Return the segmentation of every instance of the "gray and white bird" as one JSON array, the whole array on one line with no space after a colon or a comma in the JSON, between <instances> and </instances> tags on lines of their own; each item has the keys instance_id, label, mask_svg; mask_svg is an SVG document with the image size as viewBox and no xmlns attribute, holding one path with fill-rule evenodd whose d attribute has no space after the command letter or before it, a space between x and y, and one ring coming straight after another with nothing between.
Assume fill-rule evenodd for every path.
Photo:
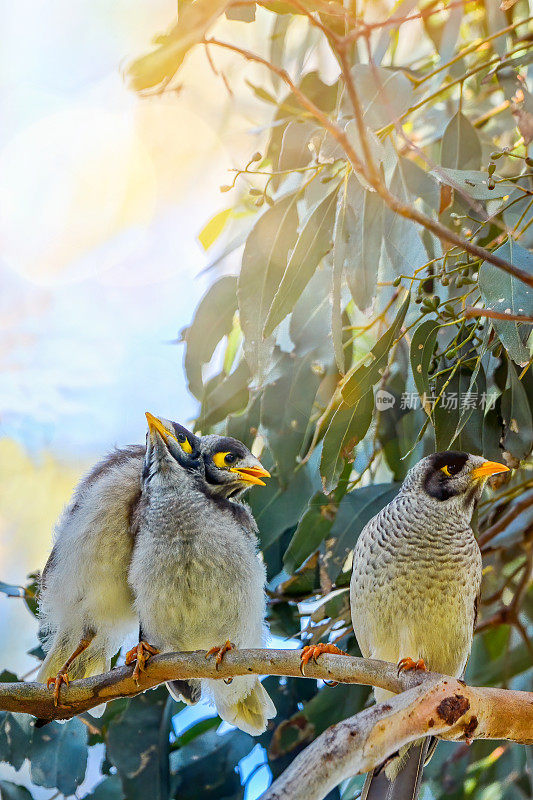
<instances>
[{"instance_id":1,"label":"gray and white bird","mask_svg":"<svg viewBox=\"0 0 533 800\"><path fill-rule=\"evenodd\" d=\"M458 677L462 677L471 650L482 571L481 554L471 526L472 516L488 476L508 470L506 466L467 453L450 451L433 454L421 460L408 473L398 495L367 524L359 536L353 555L353 569L350 588L351 613L358 642L363 656L397 663L400 669L427 669ZM423 767L431 740L427 738L401 751L398 757L368 775L360 800L414 800L418 795ZM383 690L375 689L376 701L380 702L390 695Z\"/></svg>"},{"instance_id":2,"label":"gray and white bird","mask_svg":"<svg viewBox=\"0 0 533 800\"><path fill-rule=\"evenodd\" d=\"M109 670L112 658L126 638L138 630L138 618L134 605L134 598L127 580L135 534L134 521L141 494L141 478L146 446L133 445L113 452L94 467L78 484L71 500L58 521L53 549L42 574L40 592L40 619L46 655L36 680L54 684L54 700L59 703L61 684ZM218 497L240 497L252 484L249 478L237 481L234 473L228 478L229 467L217 467L212 459L217 450L217 441L224 437L207 436L200 439L200 451L205 450L196 466L205 477L207 491ZM192 434L177 423L167 422L180 442L184 453L192 452ZM103 712L103 706L92 710L93 715ZM208 459L207 476L204 464Z\"/></svg>"},{"instance_id":3,"label":"gray and white bird","mask_svg":"<svg viewBox=\"0 0 533 800\"><path fill-rule=\"evenodd\" d=\"M269 474L243 444L231 438L207 437L202 444L206 475L217 489L212 493L188 455L183 453L171 427L166 421L147 415L149 428L142 478L142 492L135 519L135 541L128 580L134 595L143 639L162 651L208 649L220 661L225 651L233 647L263 647L265 642L265 569L258 553L256 522L246 506L228 499L249 484L261 484ZM222 719L253 735L261 734L277 710L256 675L235 677L229 685L221 680L201 681L211 696ZM189 681L185 693L193 702L199 694L199 681ZM183 681L169 686L183 695ZM194 449L200 449L200 441L191 441Z\"/></svg>"}]
</instances>

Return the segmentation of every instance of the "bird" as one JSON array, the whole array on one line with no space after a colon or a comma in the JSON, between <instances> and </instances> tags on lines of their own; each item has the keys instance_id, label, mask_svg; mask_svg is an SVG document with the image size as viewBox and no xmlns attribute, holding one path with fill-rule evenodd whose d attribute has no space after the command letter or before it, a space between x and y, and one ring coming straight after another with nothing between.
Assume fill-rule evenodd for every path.
<instances>
[{"instance_id":1,"label":"bird","mask_svg":"<svg viewBox=\"0 0 533 800\"><path fill-rule=\"evenodd\" d=\"M53 548L41 575L39 597L39 617L45 657L36 679L53 687L55 705L60 705L60 688L72 680L108 671L112 659L123 643L138 627L138 619L134 606L134 600L127 578L133 546L135 513L141 496L141 478L146 447L142 445L131 445L113 451L98 463L82 478L57 523ZM236 486L226 482L216 467L210 467L206 481L208 490L221 497L241 496L252 483ZM184 427L175 422L166 422L189 453L193 435ZM200 438L200 447L215 450L218 437L211 435ZM104 704L90 711L96 717L105 709ZM187 684L183 684L183 700L193 701L187 695Z\"/></svg>"},{"instance_id":2,"label":"bird","mask_svg":"<svg viewBox=\"0 0 533 800\"><path fill-rule=\"evenodd\" d=\"M142 475L142 492L135 519L135 542L128 577L140 622L140 636L160 651L208 650L206 657L215 655L217 667L227 651L235 647L263 647L265 642L265 567L258 554L257 526L248 506L233 500L251 485L263 485L269 473L241 442L229 437L207 436L202 442L192 441L193 448L202 448L205 478L177 445L171 425L164 419L147 414L149 431ZM229 683L207 678L200 683L213 701L221 718L251 735L261 734L276 711L274 704L256 675L237 676ZM200 695L200 684L189 680L188 695L193 702ZM183 697L183 682L172 682L169 688Z\"/></svg>"},{"instance_id":3,"label":"bird","mask_svg":"<svg viewBox=\"0 0 533 800\"><path fill-rule=\"evenodd\" d=\"M461 678L471 650L482 574L481 554L471 526L472 517L487 477L509 469L505 466L465 452L447 451L432 454L420 460L408 473L396 497L365 525L354 548L350 595L351 615L362 656L396 663L399 669L430 670ZM427 737L401 750L398 755L368 774L360 800L417 800L423 770L431 743ZM387 691L375 689L376 702L381 702L391 695Z\"/></svg>"}]
</instances>

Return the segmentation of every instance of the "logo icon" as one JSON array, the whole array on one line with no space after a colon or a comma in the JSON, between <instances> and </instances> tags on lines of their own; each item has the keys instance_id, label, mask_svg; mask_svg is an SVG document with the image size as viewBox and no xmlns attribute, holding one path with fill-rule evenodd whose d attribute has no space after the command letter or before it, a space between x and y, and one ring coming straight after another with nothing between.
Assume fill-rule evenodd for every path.
<instances>
[{"instance_id":1,"label":"logo icon","mask_svg":"<svg viewBox=\"0 0 533 800\"><path fill-rule=\"evenodd\" d=\"M377 410L381 411L385 411L393 407L396 401L395 396L388 391L381 389L376 392L375 401Z\"/></svg>"}]
</instances>

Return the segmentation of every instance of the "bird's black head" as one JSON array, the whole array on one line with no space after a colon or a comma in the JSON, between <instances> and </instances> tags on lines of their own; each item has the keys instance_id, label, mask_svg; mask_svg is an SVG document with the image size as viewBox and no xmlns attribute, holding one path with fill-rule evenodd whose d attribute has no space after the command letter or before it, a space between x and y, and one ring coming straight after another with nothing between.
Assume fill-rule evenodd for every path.
<instances>
[{"instance_id":1,"label":"bird's black head","mask_svg":"<svg viewBox=\"0 0 533 800\"><path fill-rule=\"evenodd\" d=\"M233 438L216 435L208 435L201 438L200 445L205 465L205 478L210 490L214 494L228 498L234 498L239 496L254 485L265 486L263 478L270 477L270 473L262 466L260 462L243 443Z\"/></svg>"},{"instance_id":2,"label":"bird's black head","mask_svg":"<svg viewBox=\"0 0 533 800\"><path fill-rule=\"evenodd\" d=\"M485 481L491 475L501 472L507 471L508 467L495 462L487 461L482 457L459 451L446 451L433 454L423 459L410 471L405 483L411 488L418 488L433 499L439 502L450 501L450 505L457 506L457 510L463 512L468 511L472 512L475 504L481 495Z\"/></svg>"},{"instance_id":3,"label":"bird's black head","mask_svg":"<svg viewBox=\"0 0 533 800\"><path fill-rule=\"evenodd\" d=\"M147 412L146 415L148 423L147 446L143 469L142 481L146 482L157 473L171 474L175 469L204 474L203 460L201 455L199 438L177 423L162 418L158 418Z\"/></svg>"}]
</instances>

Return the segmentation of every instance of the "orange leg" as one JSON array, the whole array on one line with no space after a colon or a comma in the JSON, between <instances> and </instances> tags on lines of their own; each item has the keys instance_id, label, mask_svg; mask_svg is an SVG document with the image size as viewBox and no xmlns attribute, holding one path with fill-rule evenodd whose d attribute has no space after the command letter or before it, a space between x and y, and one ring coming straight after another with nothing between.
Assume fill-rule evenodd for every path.
<instances>
[{"instance_id":1,"label":"orange leg","mask_svg":"<svg viewBox=\"0 0 533 800\"><path fill-rule=\"evenodd\" d=\"M53 694L54 702L54 707L60 705L59 698L61 685L65 684L68 688L70 681L68 674L68 670L74 661L81 653L85 651L92 641L96 633L90 633L80 639L80 643L76 649L63 665L55 677L50 677L47 681L47 688L54 684L54 690Z\"/></svg>"},{"instance_id":2,"label":"orange leg","mask_svg":"<svg viewBox=\"0 0 533 800\"><path fill-rule=\"evenodd\" d=\"M319 644L306 646L302 649L300 659L301 657L300 670L303 676L305 675L304 668L311 659L316 663L319 656L323 653L349 655L344 651L332 644L320 643Z\"/></svg>"},{"instance_id":3,"label":"orange leg","mask_svg":"<svg viewBox=\"0 0 533 800\"><path fill-rule=\"evenodd\" d=\"M398 675L403 671L413 670L420 671L426 671L427 668L423 659L421 658L415 662L412 658L407 657L400 660L397 666Z\"/></svg>"},{"instance_id":4,"label":"orange leg","mask_svg":"<svg viewBox=\"0 0 533 800\"><path fill-rule=\"evenodd\" d=\"M125 659L125 664L129 665L135 662L135 666L133 671L132 676L137 685L139 682L140 673L145 670L146 664L151 655L156 655L161 651L142 640L127 653Z\"/></svg>"},{"instance_id":5,"label":"orange leg","mask_svg":"<svg viewBox=\"0 0 533 800\"><path fill-rule=\"evenodd\" d=\"M206 653L205 657L206 659L216 654L215 662L216 670L222 661L226 652L236 648L234 644L228 640L226 640L225 644L220 647L214 646Z\"/></svg>"}]
</instances>

